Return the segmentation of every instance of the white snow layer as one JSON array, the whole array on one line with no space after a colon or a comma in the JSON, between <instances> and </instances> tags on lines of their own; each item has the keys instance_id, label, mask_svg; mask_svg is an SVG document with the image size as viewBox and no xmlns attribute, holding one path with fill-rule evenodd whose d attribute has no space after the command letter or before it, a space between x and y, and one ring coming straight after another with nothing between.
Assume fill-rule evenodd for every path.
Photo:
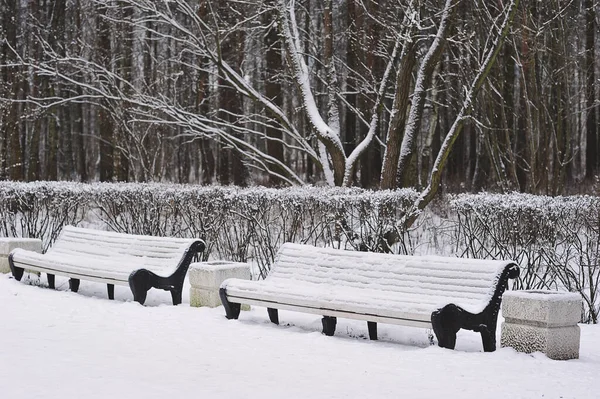
<instances>
[{"instance_id":1,"label":"white snow layer","mask_svg":"<svg viewBox=\"0 0 600 399\"><path fill-rule=\"evenodd\" d=\"M77 276L79 274L90 277L95 276L112 280L117 284L128 285L128 278L131 272L138 269L144 268L164 277L171 275L176 269L185 252L195 240L191 239L134 235L129 235L92 229L88 229L70 226L65 226L55 244L44 254L18 249L13 250L13 260L17 265L33 270L55 272L59 275Z\"/></svg>"},{"instance_id":2,"label":"white snow layer","mask_svg":"<svg viewBox=\"0 0 600 399\"><path fill-rule=\"evenodd\" d=\"M79 294L68 292L68 279L57 277L58 291L24 284L0 273L0 397L8 399L60 399L74 397L90 399L121 398L249 398L415 398L500 399L563 398L592 399L600 396L597 380L600 370L600 326L582 325L580 360L553 361L538 353L531 355L519 353L510 348L500 348L494 353L482 353L479 334L460 331L455 352L428 345L427 330L379 324L380 341L368 341L366 323L339 318L335 337L322 336L320 316L290 312L280 312L281 326L271 325L262 307L243 313L239 321L225 320L223 308L190 308L186 288L183 305L173 307L169 292L150 290L146 307L133 302L129 290L124 287L115 287L115 302L105 299L105 286L82 281Z\"/></svg>"}]
</instances>

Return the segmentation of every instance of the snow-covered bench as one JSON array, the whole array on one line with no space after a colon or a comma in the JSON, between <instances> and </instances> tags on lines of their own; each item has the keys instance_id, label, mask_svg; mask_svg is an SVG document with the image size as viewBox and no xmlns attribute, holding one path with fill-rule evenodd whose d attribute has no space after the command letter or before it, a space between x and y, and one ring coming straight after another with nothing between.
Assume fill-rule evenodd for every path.
<instances>
[{"instance_id":1,"label":"snow-covered bench","mask_svg":"<svg viewBox=\"0 0 600 399\"><path fill-rule=\"evenodd\" d=\"M114 285L129 285L136 301L143 304L149 288L158 288L170 291L174 305L181 304L183 282L189 266L196 254L204 250L205 244L202 240L124 234L69 226L64 227L54 245L44 254L15 248L9 255L9 263L13 276L20 281L25 269L47 273L50 288L54 288L56 275L69 277L69 286L72 291L77 292L81 279L108 284L108 297L114 300Z\"/></svg>"},{"instance_id":2,"label":"snow-covered bench","mask_svg":"<svg viewBox=\"0 0 600 399\"><path fill-rule=\"evenodd\" d=\"M267 307L270 321L279 324L278 308L322 315L323 334L334 335L337 317L342 317L367 321L370 339L377 339L377 322L432 328L437 337L439 346L454 349L456 334L460 328L481 332L484 351L494 351L496 346L496 324L502 296L509 279L519 276L519 266L511 261L483 260L428 256L422 257L349 251L287 243L281 246L268 277L261 281L230 279L224 281L219 291L227 319L238 319L241 303Z\"/></svg>"}]
</instances>

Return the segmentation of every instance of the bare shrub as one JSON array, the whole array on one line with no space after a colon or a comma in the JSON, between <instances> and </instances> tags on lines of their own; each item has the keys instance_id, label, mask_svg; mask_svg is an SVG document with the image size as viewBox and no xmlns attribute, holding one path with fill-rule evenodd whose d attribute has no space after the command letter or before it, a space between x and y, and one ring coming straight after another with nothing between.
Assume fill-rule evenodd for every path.
<instances>
[{"instance_id":1,"label":"bare shrub","mask_svg":"<svg viewBox=\"0 0 600 399\"><path fill-rule=\"evenodd\" d=\"M44 251L54 242L64 225L70 224L75 225L80 223L88 212L91 198L87 185L72 183L67 184L59 183L50 184L41 182L26 183L4 182L0 186L0 235L9 237L42 238Z\"/></svg>"},{"instance_id":2,"label":"bare shrub","mask_svg":"<svg viewBox=\"0 0 600 399\"><path fill-rule=\"evenodd\" d=\"M41 238L46 249L53 243L64 225L92 224L97 228L135 234L203 238L208 246L202 257L254 263L258 279L266 276L281 244L291 242L365 251L413 254L433 253L476 258L513 259L520 264L522 272L515 289L564 289L580 293L584 301L582 321L597 323L600 310L598 294L600 286L600 200L595 197L547 197L522 194L496 195L485 194L452 196L449 207L443 200L432 204L409 230L403 232L397 224L417 195L413 190L371 191L354 188L329 188L301 187L281 189L220 187L162 184L130 184L45 182L25 183L1 182L0 187L0 235Z\"/></svg>"},{"instance_id":3,"label":"bare shrub","mask_svg":"<svg viewBox=\"0 0 600 399\"><path fill-rule=\"evenodd\" d=\"M410 240L402 240L392 248L386 241L390 234L406 235L395 230L394 224L417 194L411 190L385 191L374 192L355 188L329 188L301 187L282 189L219 187L162 184L100 183L86 185L66 182L22 183L0 183L0 202L5 205L0 209L3 222L1 234L8 236L43 237L46 248L53 243L64 224L79 224L82 220L92 221L97 227L124 233L162 236L195 237L204 239L208 246L202 258L214 257L241 262L253 261L259 268L259 277L266 276L279 246L285 242L296 242L373 251L392 251L411 252Z\"/></svg>"},{"instance_id":4,"label":"bare shrub","mask_svg":"<svg viewBox=\"0 0 600 399\"><path fill-rule=\"evenodd\" d=\"M480 194L476 195L458 195L450 202L457 215L456 244L462 251L461 256L478 258L513 259L521 265L521 274L514 287L518 289L563 289L580 293L584 301L581 321L597 323L600 309L598 290L600 286L600 270L598 266L600 243L599 221L600 217L598 198L586 196L562 197L548 197L523 194L499 195Z\"/></svg>"}]
</instances>

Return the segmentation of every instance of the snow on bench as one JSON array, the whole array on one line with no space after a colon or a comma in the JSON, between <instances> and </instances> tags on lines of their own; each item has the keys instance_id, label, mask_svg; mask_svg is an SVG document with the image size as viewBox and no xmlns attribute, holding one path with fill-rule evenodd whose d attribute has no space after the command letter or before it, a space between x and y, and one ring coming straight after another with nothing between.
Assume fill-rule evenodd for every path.
<instances>
[{"instance_id":1,"label":"snow on bench","mask_svg":"<svg viewBox=\"0 0 600 399\"><path fill-rule=\"evenodd\" d=\"M234 279L224 280L219 292L228 319L238 319L241 303L267 307L270 320L275 324L279 323L278 308L322 315L323 333L330 336L335 332L337 317L342 317L367 321L370 339L377 339L377 322L428 328L433 328L439 346L454 349L457 331L462 328L481 333L484 351L494 351L496 346L496 324L502 296L509 279L519 277L519 266L511 261L484 260L428 256L421 257L349 251L287 243L281 246L268 277L261 281Z\"/></svg>"},{"instance_id":2,"label":"snow on bench","mask_svg":"<svg viewBox=\"0 0 600 399\"><path fill-rule=\"evenodd\" d=\"M189 266L196 254L204 250L205 246L203 241L196 239L161 237L124 234L69 226L65 226L53 246L44 254L15 248L9 255L9 264L13 275L19 282L25 269L47 273L50 289L55 287L55 274L68 277L71 291L77 292L81 279L93 281L107 284L109 298L114 300L114 285L129 285L136 301L143 305L149 288L158 288L170 291L174 305L181 304L182 286Z\"/></svg>"}]
</instances>

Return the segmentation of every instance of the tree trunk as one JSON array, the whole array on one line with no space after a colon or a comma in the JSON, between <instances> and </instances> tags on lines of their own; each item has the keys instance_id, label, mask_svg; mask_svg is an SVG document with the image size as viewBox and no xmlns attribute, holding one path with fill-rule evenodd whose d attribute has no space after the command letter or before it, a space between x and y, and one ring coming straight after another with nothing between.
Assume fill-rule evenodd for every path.
<instances>
[{"instance_id":1,"label":"tree trunk","mask_svg":"<svg viewBox=\"0 0 600 399\"><path fill-rule=\"evenodd\" d=\"M491 37L489 48L484 49L484 56L482 65L479 68L467 92L463 103L455 119L446 136L438 154L430 176L429 184L420 194L399 222L401 231L405 231L411 227L423 210L432 200L435 196L439 187L444 169L453 145L460 134L466 117L472 112L472 108L477 94L488 76L498 54L511 26L516 10L518 6L519 0L512 0L505 8L505 16L499 31L495 36Z\"/></svg>"},{"instance_id":2,"label":"tree trunk","mask_svg":"<svg viewBox=\"0 0 600 399\"><path fill-rule=\"evenodd\" d=\"M416 142L416 136L419 131L422 115L427 93L435 67L442 53L448 29L455 7L456 0L446 0L436 35L427 52L421 61L412 97L410 111L406 125L401 148L397 171L397 185L402 188L405 179L410 177L407 173L409 165L414 153Z\"/></svg>"},{"instance_id":3,"label":"tree trunk","mask_svg":"<svg viewBox=\"0 0 600 399\"><path fill-rule=\"evenodd\" d=\"M359 89L357 80L353 71L358 71L360 63L360 44L359 37L360 21L362 21L362 9L356 4L357 0L347 0L347 9L346 20L349 32L346 45L346 61L349 72L346 81L346 101L348 105L345 108L345 128L341 132L346 156L350 154L356 145L356 133L358 129L358 123L355 111L357 107L357 101Z\"/></svg>"},{"instance_id":4,"label":"tree trunk","mask_svg":"<svg viewBox=\"0 0 600 399\"><path fill-rule=\"evenodd\" d=\"M412 85L412 74L415 63L416 56L415 52L416 48L413 40L405 40L400 58L398 70L396 78L393 104L387 131L386 149L384 154L380 182L380 189L392 189L396 188L396 182L402 139L404 133L410 101L410 96ZM407 36L410 37L410 32Z\"/></svg>"},{"instance_id":5,"label":"tree trunk","mask_svg":"<svg viewBox=\"0 0 600 399\"><path fill-rule=\"evenodd\" d=\"M103 182L109 182L113 180L114 176L114 167L113 152L114 154L113 140L114 126L110 109L110 103L106 100L101 100L98 110L99 161L99 179ZM98 63L109 69L111 68L111 34L110 27L106 19L106 10L103 5L99 5L97 23L98 29L97 42L97 49Z\"/></svg>"},{"instance_id":6,"label":"tree trunk","mask_svg":"<svg viewBox=\"0 0 600 399\"><path fill-rule=\"evenodd\" d=\"M598 171L600 156L600 145L597 116L600 105L596 104L595 49L595 34L597 34L597 28L595 22L595 5L593 0L584 0L585 26L585 55L584 59L585 83L585 112L586 118L585 123L586 137L587 141L586 146L586 174L588 178L592 178Z\"/></svg>"},{"instance_id":7,"label":"tree trunk","mask_svg":"<svg viewBox=\"0 0 600 399\"><path fill-rule=\"evenodd\" d=\"M276 20L276 12L273 10L265 14L263 23L269 27L264 37L266 50L265 93L267 97L276 105L281 108L283 104L282 95L282 87L278 76L283 67L282 60L281 43L276 24L272 22ZM272 157L282 162L284 161L283 140L282 132L275 126L271 122L266 126L267 144L267 154ZM273 174L269 174L269 184L272 186L278 186L282 184L281 178ZM277 117L272 110L266 109L267 116L271 121L275 121ZM274 166L274 172L283 175L283 170L278 166ZM267 6L271 7L275 4L275 0L267 0Z\"/></svg>"},{"instance_id":8,"label":"tree trunk","mask_svg":"<svg viewBox=\"0 0 600 399\"><path fill-rule=\"evenodd\" d=\"M380 25L371 19L365 19L364 31L366 35L363 40L367 49L365 57L364 56L367 71L377 77L382 78L384 69L383 62L377 54L377 46L380 41ZM381 148L377 145L371 145L360 155L360 185L364 188L369 188L377 186L381 172L382 162ZM363 115L369 115L377 98L370 98L366 96L361 96L362 101L359 101L359 111ZM367 12L372 15L378 15L381 7L378 2L373 2L368 5ZM358 130L358 134L361 140L365 138L369 130L365 127Z\"/></svg>"}]
</instances>

